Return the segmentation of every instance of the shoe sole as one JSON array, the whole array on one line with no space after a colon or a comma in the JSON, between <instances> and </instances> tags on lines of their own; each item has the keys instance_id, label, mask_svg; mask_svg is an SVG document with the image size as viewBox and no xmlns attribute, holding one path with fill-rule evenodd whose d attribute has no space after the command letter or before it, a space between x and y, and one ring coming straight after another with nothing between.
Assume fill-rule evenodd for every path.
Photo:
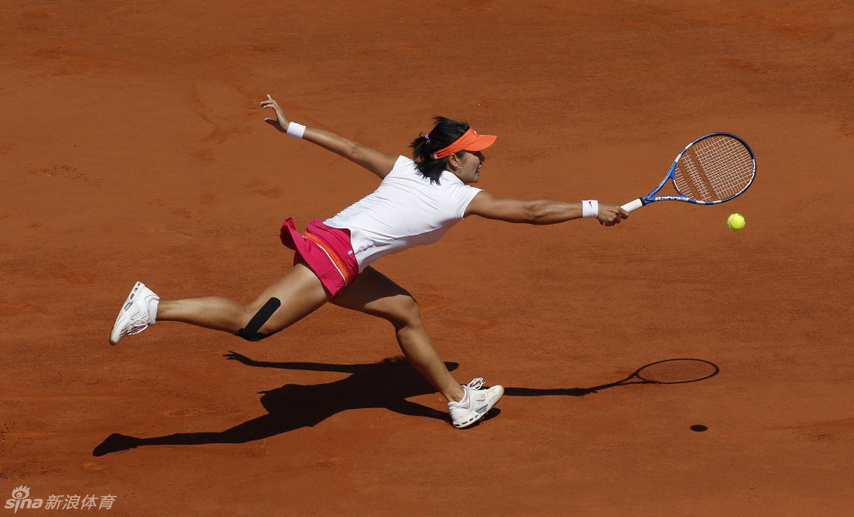
<instances>
[{"instance_id":1,"label":"shoe sole","mask_svg":"<svg viewBox=\"0 0 854 517\"><path fill-rule=\"evenodd\" d=\"M482 407L475 410L476 415L460 423L454 422L453 426L458 429L463 429L469 427L477 422L487 415L491 409L493 409L501 399L503 397L504 391L503 387L502 387L495 401Z\"/></svg>"},{"instance_id":2,"label":"shoe sole","mask_svg":"<svg viewBox=\"0 0 854 517\"><path fill-rule=\"evenodd\" d=\"M114 346L119 343L124 336L121 335L121 328L120 323L124 314L128 307L135 299L135 297L144 286L143 282L136 282L125 302L124 302L111 332L110 343Z\"/></svg>"}]
</instances>

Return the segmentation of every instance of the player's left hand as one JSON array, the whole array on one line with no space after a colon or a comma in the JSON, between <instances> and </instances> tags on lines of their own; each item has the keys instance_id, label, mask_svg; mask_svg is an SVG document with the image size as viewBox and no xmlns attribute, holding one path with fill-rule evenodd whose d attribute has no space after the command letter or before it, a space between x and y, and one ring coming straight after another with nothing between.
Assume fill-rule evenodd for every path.
<instances>
[{"instance_id":1,"label":"player's left hand","mask_svg":"<svg viewBox=\"0 0 854 517\"><path fill-rule=\"evenodd\" d=\"M261 102L261 107L266 109L270 108L276 111L276 119L269 118L265 118L265 122L266 122L272 125L282 132L287 132L287 129L290 122L276 101L268 94L267 99Z\"/></svg>"}]
</instances>

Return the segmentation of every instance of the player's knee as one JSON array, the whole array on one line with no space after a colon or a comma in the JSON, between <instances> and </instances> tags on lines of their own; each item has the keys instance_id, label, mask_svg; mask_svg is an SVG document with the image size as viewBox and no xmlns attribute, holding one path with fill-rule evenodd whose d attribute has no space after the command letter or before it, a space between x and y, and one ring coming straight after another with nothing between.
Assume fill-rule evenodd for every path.
<instances>
[{"instance_id":1,"label":"player's knee","mask_svg":"<svg viewBox=\"0 0 854 517\"><path fill-rule=\"evenodd\" d=\"M389 314L388 320L399 330L403 328L418 326L422 325L420 307L416 300L410 295L398 297L393 310Z\"/></svg>"},{"instance_id":2,"label":"player's knee","mask_svg":"<svg viewBox=\"0 0 854 517\"><path fill-rule=\"evenodd\" d=\"M256 342L264 339L276 333L279 330L270 331L264 327L272 316L281 305L281 301L276 297L271 298L261 307L254 313L244 327L239 330L236 335L249 341Z\"/></svg>"}]
</instances>

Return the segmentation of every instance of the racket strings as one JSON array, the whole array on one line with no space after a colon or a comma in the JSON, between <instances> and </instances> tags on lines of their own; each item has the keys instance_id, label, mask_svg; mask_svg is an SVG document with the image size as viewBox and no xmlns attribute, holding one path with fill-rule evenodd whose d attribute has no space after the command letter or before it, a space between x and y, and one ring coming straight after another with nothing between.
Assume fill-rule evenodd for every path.
<instances>
[{"instance_id":1,"label":"racket strings","mask_svg":"<svg viewBox=\"0 0 854 517\"><path fill-rule=\"evenodd\" d=\"M693 199L709 202L728 199L738 194L750 185L755 172L754 161L751 153L738 139L725 135L715 135L694 143L680 158L674 172L674 181L677 191Z\"/></svg>"}]
</instances>

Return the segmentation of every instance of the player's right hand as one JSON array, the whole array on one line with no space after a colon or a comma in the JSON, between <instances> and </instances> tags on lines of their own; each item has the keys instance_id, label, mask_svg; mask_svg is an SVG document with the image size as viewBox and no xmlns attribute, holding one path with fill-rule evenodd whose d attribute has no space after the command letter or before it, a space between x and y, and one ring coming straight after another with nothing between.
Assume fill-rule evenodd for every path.
<instances>
[{"instance_id":1,"label":"player's right hand","mask_svg":"<svg viewBox=\"0 0 854 517\"><path fill-rule=\"evenodd\" d=\"M628 213L619 206L609 204L599 203L599 209L597 218L603 226L613 226L620 223L624 219L628 218Z\"/></svg>"}]
</instances>

